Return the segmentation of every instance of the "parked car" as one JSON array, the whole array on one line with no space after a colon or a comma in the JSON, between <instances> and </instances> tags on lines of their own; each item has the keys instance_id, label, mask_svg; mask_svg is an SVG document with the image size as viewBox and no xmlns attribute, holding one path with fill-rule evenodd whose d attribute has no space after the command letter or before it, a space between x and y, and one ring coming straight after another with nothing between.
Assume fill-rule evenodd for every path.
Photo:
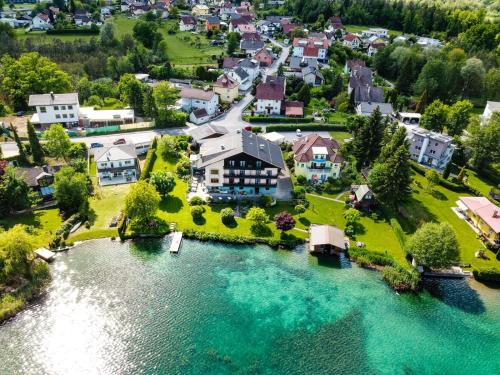
<instances>
[{"instance_id":1,"label":"parked car","mask_svg":"<svg viewBox=\"0 0 500 375\"><path fill-rule=\"evenodd\" d=\"M115 145L119 145L126 144L126 140L123 138L121 138L116 140L112 143Z\"/></svg>"},{"instance_id":2,"label":"parked car","mask_svg":"<svg viewBox=\"0 0 500 375\"><path fill-rule=\"evenodd\" d=\"M91 143L91 148L96 148L103 147L103 144L95 142L93 143Z\"/></svg>"},{"instance_id":3,"label":"parked car","mask_svg":"<svg viewBox=\"0 0 500 375\"><path fill-rule=\"evenodd\" d=\"M252 126L246 126L244 129L244 130L249 131L253 130L252 129Z\"/></svg>"},{"instance_id":4,"label":"parked car","mask_svg":"<svg viewBox=\"0 0 500 375\"><path fill-rule=\"evenodd\" d=\"M16 116L20 117L24 116L25 112L24 111L20 111L16 113Z\"/></svg>"},{"instance_id":5,"label":"parked car","mask_svg":"<svg viewBox=\"0 0 500 375\"><path fill-rule=\"evenodd\" d=\"M302 133L300 129L296 129L296 135L297 137L301 137L302 135Z\"/></svg>"}]
</instances>

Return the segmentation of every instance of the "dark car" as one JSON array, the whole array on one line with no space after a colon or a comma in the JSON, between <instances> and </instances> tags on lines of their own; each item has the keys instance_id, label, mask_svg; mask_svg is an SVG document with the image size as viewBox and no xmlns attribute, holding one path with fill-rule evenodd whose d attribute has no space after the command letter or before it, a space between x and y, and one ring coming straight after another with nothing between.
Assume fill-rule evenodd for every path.
<instances>
[{"instance_id":1,"label":"dark car","mask_svg":"<svg viewBox=\"0 0 500 375\"><path fill-rule=\"evenodd\" d=\"M120 138L113 142L114 145L119 145L126 144L126 140L124 138Z\"/></svg>"},{"instance_id":2,"label":"dark car","mask_svg":"<svg viewBox=\"0 0 500 375\"><path fill-rule=\"evenodd\" d=\"M24 116L25 112L24 111L20 111L16 113L16 116L20 117Z\"/></svg>"},{"instance_id":3,"label":"dark car","mask_svg":"<svg viewBox=\"0 0 500 375\"><path fill-rule=\"evenodd\" d=\"M245 129L243 130L250 131L252 130L252 126L247 126L243 128Z\"/></svg>"},{"instance_id":4,"label":"dark car","mask_svg":"<svg viewBox=\"0 0 500 375\"><path fill-rule=\"evenodd\" d=\"M91 148L98 148L103 147L103 144L95 142L96 143L91 143Z\"/></svg>"}]
</instances>

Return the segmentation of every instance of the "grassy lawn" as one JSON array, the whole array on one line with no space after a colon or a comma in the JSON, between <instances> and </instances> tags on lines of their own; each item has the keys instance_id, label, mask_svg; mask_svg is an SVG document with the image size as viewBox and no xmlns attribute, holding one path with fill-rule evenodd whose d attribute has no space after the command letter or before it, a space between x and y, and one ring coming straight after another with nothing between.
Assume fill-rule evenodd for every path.
<instances>
[{"instance_id":1,"label":"grassy lawn","mask_svg":"<svg viewBox=\"0 0 500 375\"><path fill-rule=\"evenodd\" d=\"M345 25L346 31L348 32L357 33L372 28L380 28L379 26L359 25ZM387 29L389 30L389 35L392 35L397 36L402 34L402 32L400 31L395 30L391 29Z\"/></svg>"},{"instance_id":2,"label":"grassy lawn","mask_svg":"<svg viewBox=\"0 0 500 375\"><path fill-rule=\"evenodd\" d=\"M486 180L483 176L479 176L475 171L471 170L467 170L467 184L471 186L473 188L481 192L482 195L487 196L492 188L496 186L495 185L493 181Z\"/></svg>"},{"instance_id":3,"label":"grassy lawn","mask_svg":"<svg viewBox=\"0 0 500 375\"><path fill-rule=\"evenodd\" d=\"M92 224L90 228L87 228L83 225L74 233L70 235L69 239L72 241L84 240L92 238L109 237L117 236L118 235L116 227L110 229L109 224L113 217L118 216L124 205L124 198L128 192L131 184L122 184L113 186L97 187L94 196L90 200L90 207L95 216L90 221Z\"/></svg>"},{"instance_id":4,"label":"grassy lawn","mask_svg":"<svg viewBox=\"0 0 500 375\"><path fill-rule=\"evenodd\" d=\"M484 249L489 260L475 258L474 253L479 249L484 248L481 242L477 239L476 234L465 221L459 218L451 209L455 204L459 196L464 196L468 194L456 193L440 186L435 187L433 194L425 190L426 183L424 177L415 173L414 179L420 186L413 185L414 191L409 202L403 205L405 212L404 217L400 217L400 223L407 234L414 232L421 223L426 222L449 222L454 228L460 244L461 258L461 263L467 264L469 263L475 266L491 266L500 269L500 262L495 260L495 256L491 251Z\"/></svg>"},{"instance_id":5,"label":"grassy lawn","mask_svg":"<svg viewBox=\"0 0 500 375\"><path fill-rule=\"evenodd\" d=\"M352 138L352 134L342 131L332 131L328 133L330 134L330 136L337 141L340 145L344 144L346 139L348 139Z\"/></svg>"},{"instance_id":6,"label":"grassy lawn","mask_svg":"<svg viewBox=\"0 0 500 375\"><path fill-rule=\"evenodd\" d=\"M326 122L328 123L341 124L345 124L349 115L349 114L342 112L333 112L326 115Z\"/></svg>"},{"instance_id":7,"label":"grassy lawn","mask_svg":"<svg viewBox=\"0 0 500 375\"><path fill-rule=\"evenodd\" d=\"M171 20L163 23L159 30L167 43L167 53L171 63L174 65L180 65L186 67L193 67L199 65L216 64L216 61L211 58L212 55L220 55L222 51L221 47L211 47L207 38L201 34L193 34L190 32L178 32L175 34L168 34L167 30L172 27L175 21ZM121 16L113 18L111 21L115 26L115 35L120 39L124 34L133 34L133 27L138 19L131 19ZM200 46L199 48L196 46L197 42Z\"/></svg>"},{"instance_id":8,"label":"grassy lawn","mask_svg":"<svg viewBox=\"0 0 500 375\"><path fill-rule=\"evenodd\" d=\"M24 39L29 38L36 39L55 40L68 41L72 41L80 39L85 40L89 40L93 37L97 39L98 35L78 34L63 34L59 35L55 34L48 34L44 31L38 31L26 32L23 28L14 30L19 39Z\"/></svg>"},{"instance_id":9,"label":"grassy lawn","mask_svg":"<svg viewBox=\"0 0 500 375\"><path fill-rule=\"evenodd\" d=\"M62 223L62 219L59 215L59 210L56 208L49 208L35 211L31 213L27 213L18 215L12 215L7 218L0 220L0 226L7 230L17 224L23 224L32 228L32 233L35 238L35 245L38 247L47 246L53 235Z\"/></svg>"}]
</instances>

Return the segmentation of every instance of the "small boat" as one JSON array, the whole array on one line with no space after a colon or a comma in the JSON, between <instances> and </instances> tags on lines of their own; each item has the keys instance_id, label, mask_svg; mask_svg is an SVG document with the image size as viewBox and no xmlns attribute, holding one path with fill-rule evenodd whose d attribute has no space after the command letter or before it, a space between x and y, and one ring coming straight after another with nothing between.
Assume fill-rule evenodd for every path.
<instances>
[{"instance_id":1,"label":"small boat","mask_svg":"<svg viewBox=\"0 0 500 375\"><path fill-rule=\"evenodd\" d=\"M79 222L73 226L70 231L70 233L74 233L77 229L78 230L82 223L83 222Z\"/></svg>"}]
</instances>

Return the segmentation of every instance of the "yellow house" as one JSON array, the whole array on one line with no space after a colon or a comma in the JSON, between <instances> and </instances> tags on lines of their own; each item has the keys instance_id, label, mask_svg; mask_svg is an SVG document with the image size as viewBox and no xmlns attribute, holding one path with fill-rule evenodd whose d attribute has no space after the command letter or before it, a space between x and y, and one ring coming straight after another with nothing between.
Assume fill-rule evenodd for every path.
<instances>
[{"instance_id":1,"label":"yellow house","mask_svg":"<svg viewBox=\"0 0 500 375\"><path fill-rule=\"evenodd\" d=\"M221 102L232 103L239 95L238 91L239 83L227 75L223 74L216 81L213 86L213 91L219 95Z\"/></svg>"},{"instance_id":2,"label":"yellow house","mask_svg":"<svg viewBox=\"0 0 500 375\"><path fill-rule=\"evenodd\" d=\"M500 243L500 207L497 206L484 197L460 197L457 203L459 207L466 215L472 223L481 233L486 239L492 243Z\"/></svg>"},{"instance_id":3,"label":"yellow house","mask_svg":"<svg viewBox=\"0 0 500 375\"><path fill-rule=\"evenodd\" d=\"M196 16L204 16L208 15L209 11L209 7L203 4L196 4L192 9L192 13Z\"/></svg>"}]
</instances>

